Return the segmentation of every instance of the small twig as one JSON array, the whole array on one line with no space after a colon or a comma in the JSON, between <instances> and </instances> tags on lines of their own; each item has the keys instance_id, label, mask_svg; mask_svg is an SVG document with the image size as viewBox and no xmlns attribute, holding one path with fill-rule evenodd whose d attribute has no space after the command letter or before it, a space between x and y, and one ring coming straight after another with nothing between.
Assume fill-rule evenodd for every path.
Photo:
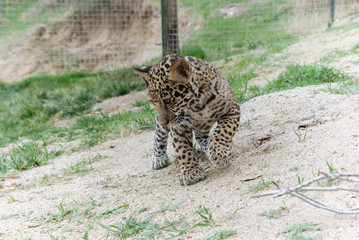
<instances>
[{"instance_id":1,"label":"small twig","mask_svg":"<svg viewBox=\"0 0 359 240\"><path fill-rule=\"evenodd\" d=\"M243 182L251 181L259 178L263 176L264 175L259 175L255 177L254 177L241 180Z\"/></svg>"},{"instance_id":2,"label":"small twig","mask_svg":"<svg viewBox=\"0 0 359 240\"><path fill-rule=\"evenodd\" d=\"M346 210L335 208L313 199L304 194L303 192L312 191L344 191L359 192L359 189L355 188L339 187L306 187L315 182L319 181L323 179L333 179L331 180L337 179L352 182L359 182L359 174L355 173L349 173L343 174L335 173L337 174L320 173L323 175L310 180L305 182L297 186L290 188L285 189L278 185L277 183L273 182L274 185L277 186L278 190L270 191L254 195L250 198L257 198L265 196L273 196L274 198L282 196L288 194L301 200L316 207L337 213L344 214L359 214L359 208L353 208Z\"/></svg>"}]
</instances>

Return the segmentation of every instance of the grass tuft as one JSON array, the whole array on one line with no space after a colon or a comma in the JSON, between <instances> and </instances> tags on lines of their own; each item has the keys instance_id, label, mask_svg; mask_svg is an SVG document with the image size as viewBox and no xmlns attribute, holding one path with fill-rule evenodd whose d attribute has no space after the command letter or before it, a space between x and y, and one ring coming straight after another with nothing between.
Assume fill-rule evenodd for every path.
<instances>
[{"instance_id":1,"label":"grass tuft","mask_svg":"<svg viewBox=\"0 0 359 240\"><path fill-rule=\"evenodd\" d=\"M226 239L230 237L231 236L235 235L238 232L234 230L212 230L209 234L204 237L203 240L215 240Z\"/></svg>"},{"instance_id":2,"label":"grass tuft","mask_svg":"<svg viewBox=\"0 0 359 240\"><path fill-rule=\"evenodd\" d=\"M249 192L254 193L256 193L264 189L268 188L271 183L271 181L264 181L263 177L262 179L258 181L257 185L252 185L248 187Z\"/></svg>"},{"instance_id":3,"label":"grass tuft","mask_svg":"<svg viewBox=\"0 0 359 240\"><path fill-rule=\"evenodd\" d=\"M301 239L312 239L314 240L314 238L308 237L308 238L302 235L302 233L307 231L312 232L314 232L320 230L320 227L318 227L319 223L318 223L299 222L286 227L283 231L289 239L296 239L294 240Z\"/></svg>"},{"instance_id":4,"label":"grass tuft","mask_svg":"<svg viewBox=\"0 0 359 240\"><path fill-rule=\"evenodd\" d=\"M343 72L327 66L319 65L288 65L285 72L279 74L278 78L267 84L269 85L262 88L256 87L252 87L248 88L246 83L251 79L245 78L243 83L243 76L248 76L248 73L244 75L232 75L229 81L234 90L236 96L239 102L242 103L247 101L255 97L275 92L293 89L297 87L302 87L312 85L327 84L329 92L342 94L351 93L359 93L359 85L358 81L354 81L352 77ZM336 86L332 86L333 82Z\"/></svg>"},{"instance_id":5,"label":"grass tuft","mask_svg":"<svg viewBox=\"0 0 359 240\"><path fill-rule=\"evenodd\" d=\"M100 155L94 156L96 157L91 157L87 159L84 158L80 161L70 166L70 170L69 168L66 172L68 174L70 174L85 175L91 172L92 172L96 171L94 167L89 165L96 162L102 159L106 158L106 157L99 154Z\"/></svg>"},{"instance_id":6,"label":"grass tuft","mask_svg":"<svg viewBox=\"0 0 359 240\"><path fill-rule=\"evenodd\" d=\"M135 215L137 214L132 214L128 217L124 217L122 218L124 222L119 223L115 223L109 226L109 227L104 225L100 223L96 223L98 224L102 227L113 233L116 236L120 238L126 238L136 234L143 230L148 229L156 229L160 227L158 225L151 222L152 218L153 217L149 216L143 219L137 218L139 217Z\"/></svg>"},{"instance_id":7,"label":"grass tuft","mask_svg":"<svg viewBox=\"0 0 359 240\"><path fill-rule=\"evenodd\" d=\"M289 65L284 73L280 74L278 78L268 84L265 88L265 92L268 93L274 92L291 89L298 87L302 87L310 85L317 85L325 83L332 83L341 81L350 77L343 72L326 66L314 65Z\"/></svg>"},{"instance_id":8,"label":"grass tuft","mask_svg":"<svg viewBox=\"0 0 359 240\"><path fill-rule=\"evenodd\" d=\"M107 217L111 215L115 215L119 213L123 213L126 212L129 207L129 204L123 204L125 205L121 205L115 208L108 210L105 211L100 214L101 217Z\"/></svg>"},{"instance_id":9,"label":"grass tuft","mask_svg":"<svg viewBox=\"0 0 359 240\"><path fill-rule=\"evenodd\" d=\"M63 154L65 150L56 150L48 151L46 147L39 144L39 143L31 141L26 143L20 144L15 147L8 153L4 154L0 156L0 175L6 173L8 170L13 169L20 171L28 169L42 165L47 164L49 160L57 157Z\"/></svg>"},{"instance_id":10,"label":"grass tuft","mask_svg":"<svg viewBox=\"0 0 359 240\"><path fill-rule=\"evenodd\" d=\"M48 138L62 130L53 126L53 120L55 116L60 117L67 117L80 116L85 113L89 113L94 104L110 97L123 95L135 90L145 89L144 81L133 74L131 69L126 68L119 70L110 72L93 74L79 73L74 73L55 76L40 76L28 78L21 82L15 83L0 83L0 147L15 142L21 137L26 137L35 140Z\"/></svg>"}]
</instances>

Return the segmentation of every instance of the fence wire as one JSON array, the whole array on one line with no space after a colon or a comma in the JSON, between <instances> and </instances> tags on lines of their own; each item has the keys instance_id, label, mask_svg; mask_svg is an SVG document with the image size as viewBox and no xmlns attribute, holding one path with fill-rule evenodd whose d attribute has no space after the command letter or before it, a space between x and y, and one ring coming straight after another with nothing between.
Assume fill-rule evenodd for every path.
<instances>
[{"instance_id":1,"label":"fence wire","mask_svg":"<svg viewBox=\"0 0 359 240\"><path fill-rule=\"evenodd\" d=\"M154 58L162 56L161 11L161 0L78 0L74 1L64 0L0 0L0 79L6 81L19 80L25 77L42 73L55 74L72 71L86 71L91 72L118 68L135 64L139 65ZM254 48L271 38L278 37L278 33L295 34L302 34L318 29L324 29L330 25L330 0L183 0L178 0L176 5L178 18L178 33L169 33L169 38L174 39L172 44L179 44L181 54L201 56L211 61L237 52L243 47ZM349 16L359 10L359 0L335 0L335 19Z\"/></svg>"}]
</instances>

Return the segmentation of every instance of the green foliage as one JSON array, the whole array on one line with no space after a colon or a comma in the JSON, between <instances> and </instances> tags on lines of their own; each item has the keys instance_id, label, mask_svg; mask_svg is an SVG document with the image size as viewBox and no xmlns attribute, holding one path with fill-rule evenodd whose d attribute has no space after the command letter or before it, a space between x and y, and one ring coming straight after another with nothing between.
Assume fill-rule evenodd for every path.
<instances>
[{"instance_id":1,"label":"green foliage","mask_svg":"<svg viewBox=\"0 0 359 240\"><path fill-rule=\"evenodd\" d=\"M135 215L137 214L132 214L128 217L123 217L123 222L113 224L108 227L100 223L98 223L100 226L106 229L110 232L111 232L116 236L122 238L126 238L138 233L143 230L148 229L155 229L159 227L158 225L151 222L153 216L149 216L143 219L137 218L139 217Z\"/></svg>"},{"instance_id":2,"label":"green foliage","mask_svg":"<svg viewBox=\"0 0 359 240\"><path fill-rule=\"evenodd\" d=\"M213 217L208 208L207 208L203 205L199 205L197 210L194 212L199 215L202 220L195 225L199 226L210 226L215 223L213 219Z\"/></svg>"},{"instance_id":3,"label":"green foliage","mask_svg":"<svg viewBox=\"0 0 359 240\"><path fill-rule=\"evenodd\" d=\"M53 18L64 14L65 10L60 7L60 3L57 8L55 8L50 11L41 11L37 14L27 14L25 13L30 12L35 9L40 7L39 2L41 3L41 1L35 0L29 0L25 1L3 1L2 8L6 10L4 12L5 16L8 21L6 25L1 26L0 37L4 37L10 35L17 36L24 33L26 29L40 23L47 23ZM23 19L24 14L26 16L26 20Z\"/></svg>"},{"instance_id":4,"label":"green foliage","mask_svg":"<svg viewBox=\"0 0 359 240\"><path fill-rule=\"evenodd\" d=\"M139 90L145 87L143 80L133 74L131 69L122 69L120 70L111 72L94 74L74 73L55 76L41 76L29 78L21 82L8 84L4 83L0 83L0 147L13 142L17 141L19 137L27 137L35 140L40 139L45 139L61 130L53 126L52 122L55 115L64 117L79 116L90 111L93 105L109 97L126 94L133 90Z\"/></svg>"},{"instance_id":5,"label":"green foliage","mask_svg":"<svg viewBox=\"0 0 359 240\"><path fill-rule=\"evenodd\" d=\"M81 136L82 144L84 148L89 148L97 144L105 141L112 136L119 136L123 135L124 128L130 131L133 129L144 130L154 130L154 122L155 110L149 106L149 104L146 100L146 103L139 111L135 112L129 111L114 115L101 114L101 117L95 116L91 116L83 117L77 120L77 122L68 129L64 129L61 135L67 137L69 141L77 136Z\"/></svg>"},{"instance_id":6,"label":"green foliage","mask_svg":"<svg viewBox=\"0 0 359 240\"><path fill-rule=\"evenodd\" d=\"M319 65L289 65L285 72L281 73L278 77L263 88L255 87L248 88L246 83L253 75L244 74L250 77L244 78L240 73L239 75L233 74L229 79L230 84L235 88L234 91L237 98L240 103L245 102L255 97L262 95L285 90L312 85L317 85L326 83L330 92L343 94L350 93L355 93L359 92L359 82L353 80L353 78L343 72L327 66ZM338 83L335 87L331 87L331 83ZM304 136L298 137L302 141ZM235 87L242 87L236 89Z\"/></svg>"},{"instance_id":7,"label":"green foliage","mask_svg":"<svg viewBox=\"0 0 359 240\"><path fill-rule=\"evenodd\" d=\"M282 207L281 207L277 209L273 209L268 211L263 212L258 215L263 216L264 216L270 219L276 219L284 215L286 211L287 213L288 211L288 210L286 206Z\"/></svg>"},{"instance_id":8,"label":"green foliage","mask_svg":"<svg viewBox=\"0 0 359 240\"><path fill-rule=\"evenodd\" d=\"M339 182L338 179L334 179L326 178L327 179L320 180L318 183L318 185L323 186L327 186L329 187L338 183ZM338 173L338 170L334 168L332 161L330 164L327 160L326 162L327 166L329 170L330 174L334 174ZM318 171L318 176L320 176L321 172L320 173L320 168Z\"/></svg>"},{"instance_id":9,"label":"green foliage","mask_svg":"<svg viewBox=\"0 0 359 240\"><path fill-rule=\"evenodd\" d=\"M352 95L353 94L359 94L359 82L357 79L351 78L344 78L344 79L340 81L336 84L332 85L331 84L327 85L327 91L331 93L338 94Z\"/></svg>"},{"instance_id":10,"label":"green foliage","mask_svg":"<svg viewBox=\"0 0 359 240\"><path fill-rule=\"evenodd\" d=\"M196 46L192 46L184 47L181 53L182 55L187 56L191 56L203 59L206 59L206 53L204 49L199 45L194 45Z\"/></svg>"},{"instance_id":11,"label":"green foliage","mask_svg":"<svg viewBox=\"0 0 359 240\"><path fill-rule=\"evenodd\" d=\"M248 187L249 192L254 193L256 193L262 190L268 188L271 183L271 181L264 181L263 177L262 179L258 181L257 185L252 185Z\"/></svg>"},{"instance_id":12,"label":"green foliage","mask_svg":"<svg viewBox=\"0 0 359 240\"><path fill-rule=\"evenodd\" d=\"M240 207L238 208L233 211L228 211L224 217L228 219L234 219L234 218L238 212L240 210L244 209L244 207Z\"/></svg>"},{"instance_id":13,"label":"green foliage","mask_svg":"<svg viewBox=\"0 0 359 240\"><path fill-rule=\"evenodd\" d=\"M274 8L268 1L264 1L247 4L247 0L236 1L232 0L224 2L222 0L206 1L181 0L184 6L190 7L192 14L200 14L204 22L199 31L191 35L189 39L185 40L180 52L184 55L196 56L211 61L224 58L250 50L257 49L271 49L270 51L279 51L293 41L294 37L285 33L285 31L269 31L275 26L280 26L281 19L287 17L287 13L281 12L279 8ZM223 18L219 13L219 9L231 3L237 3L241 2L246 6L242 17L238 18ZM268 9L268 11L259 13L257 9ZM287 1L281 0L277 4L287 4Z\"/></svg>"},{"instance_id":14,"label":"green foliage","mask_svg":"<svg viewBox=\"0 0 359 240\"><path fill-rule=\"evenodd\" d=\"M160 208L159 212L164 213L168 211L173 211L177 210L180 206L181 205L187 201L185 200L182 201L176 204L167 204L163 202L160 204Z\"/></svg>"},{"instance_id":15,"label":"green foliage","mask_svg":"<svg viewBox=\"0 0 359 240\"><path fill-rule=\"evenodd\" d=\"M134 112L129 111L113 116L103 114L99 117L91 116L79 118L75 124L68 128L54 127L53 123L55 116L79 116L90 111L94 104L110 96L116 96L144 88L144 82L139 78L135 77L129 68L117 71L95 74L75 73L56 76L41 76L29 78L21 82L12 84L0 83L0 147L16 141L21 137L37 140L43 140L44 147L33 141L19 145L7 154L0 156L0 176L10 169L23 170L44 164L49 160L63 154L64 150L54 151L46 151L47 139L53 136L64 137L69 141L81 138L83 147L88 148L106 140L112 136L121 136L124 129L133 130L154 129L154 120L155 110L151 108L148 101L142 101L140 111ZM85 164L74 166L72 171L85 173L95 170Z\"/></svg>"},{"instance_id":16,"label":"green foliage","mask_svg":"<svg viewBox=\"0 0 359 240\"><path fill-rule=\"evenodd\" d=\"M45 221L47 222L51 222L55 221L56 222L64 220L64 219L69 217L72 214L78 210L76 208L70 209L65 209L62 203L60 203L59 206L56 206L59 212L60 213L54 214L53 214Z\"/></svg>"},{"instance_id":17,"label":"green foliage","mask_svg":"<svg viewBox=\"0 0 359 240\"><path fill-rule=\"evenodd\" d=\"M203 240L215 240L226 239L233 235L234 235L238 232L234 230L212 230L209 234L204 237Z\"/></svg>"},{"instance_id":18,"label":"green foliage","mask_svg":"<svg viewBox=\"0 0 359 240\"><path fill-rule=\"evenodd\" d=\"M314 240L314 238L308 237L303 236L302 233L306 231L314 232L320 230L319 226L318 228L319 223L318 223L299 222L286 227L283 231L289 239L293 239L297 240L302 239L312 239Z\"/></svg>"},{"instance_id":19,"label":"green foliage","mask_svg":"<svg viewBox=\"0 0 359 240\"><path fill-rule=\"evenodd\" d=\"M307 136L307 132L302 133L302 132L298 130L297 132L293 127L293 131L298 138L298 142L304 142L306 140Z\"/></svg>"},{"instance_id":20,"label":"green foliage","mask_svg":"<svg viewBox=\"0 0 359 240\"><path fill-rule=\"evenodd\" d=\"M107 210L101 213L100 216L103 217L107 217L111 215L115 215L119 213L125 213L129 206L129 204L123 204L125 205L121 205L113 209L109 210Z\"/></svg>"},{"instance_id":21,"label":"green foliage","mask_svg":"<svg viewBox=\"0 0 359 240\"><path fill-rule=\"evenodd\" d=\"M329 163L327 160L326 163L329 169L331 175L332 174L338 173L338 171L334 168L333 163Z\"/></svg>"},{"instance_id":22,"label":"green foliage","mask_svg":"<svg viewBox=\"0 0 359 240\"><path fill-rule=\"evenodd\" d=\"M176 211L179 207L179 206L186 201L182 201L176 204L169 204L161 203L160 210L146 214L140 217L141 209L133 212L127 217L122 217L122 222L118 222L108 226L97 222L97 224L104 228L114 235L120 238L128 238L134 235L141 235L137 239L154 239L161 238L161 234L164 232L169 233L171 236L165 239L176 239L193 229L197 227L216 226L212 215L208 208L200 204L194 213L200 218L190 222L187 222L183 216L176 220L169 221L171 220L166 219L161 223L155 221L156 216L160 213L162 217L167 211ZM206 239L224 239L236 233L236 231L230 230L219 230L217 231L213 231ZM108 213L110 214L118 209L116 208ZM122 205L118 208L122 210ZM125 208L129 205L123 205Z\"/></svg>"},{"instance_id":23,"label":"green foliage","mask_svg":"<svg viewBox=\"0 0 359 240\"><path fill-rule=\"evenodd\" d=\"M349 76L342 72L338 70L322 65L289 65L284 73L281 73L277 79L269 83L264 89L265 93L268 93L285 90L292 89L296 87L301 87L311 85L317 85L325 83L330 83L342 81L344 79L349 79Z\"/></svg>"},{"instance_id":24,"label":"green foliage","mask_svg":"<svg viewBox=\"0 0 359 240\"><path fill-rule=\"evenodd\" d=\"M84 159L70 166L70 169L68 170L67 171L68 174L73 174L84 175L89 173L95 171L94 167L89 165L91 165L91 164L105 158L105 157L99 154L100 155L94 156L96 157L91 157L87 159L83 158Z\"/></svg>"},{"instance_id":25,"label":"green foliage","mask_svg":"<svg viewBox=\"0 0 359 240\"><path fill-rule=\"evenodd\" d=\"M42 146L38 143L34 142L29 142L20 144L15 147L8 153L4 154L0 156L0 174L7 172L10 169L14 169L19 171L24 170L38 166L46 164L49 160L57 157L63 154L65 150L57 150L47 151L46 147Z\"/></svg>"}]
</instances>

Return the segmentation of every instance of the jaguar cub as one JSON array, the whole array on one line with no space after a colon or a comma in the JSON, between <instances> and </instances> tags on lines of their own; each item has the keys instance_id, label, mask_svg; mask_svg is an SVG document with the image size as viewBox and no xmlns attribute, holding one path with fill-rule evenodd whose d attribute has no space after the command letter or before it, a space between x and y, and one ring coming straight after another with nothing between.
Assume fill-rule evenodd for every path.
<instances>
[{"instance_id":1,"label":"jaguar cub","mask_svg":"<svg viewBox=\"0 0 359 240\"><path fill-rule=\"evenodd\" d=\"M165 167L169 164L166 152L169 131L173 139L173 144L180 170L180 184L185 185L193 184L205 178L208 173L200 166L193 153L193 135L201 148L213 165L220 167L228 165L232 147L232 140L239 124L240 118L240 106L236 99L232 90L226 80L215 67L200 59L193 57L184 57L177 55L167 55L157 65L135 68L134 72L142 76L146 83L151 101L157 110L155 134L154 154L152 160L153 169L160 169ZM210 136L210 130L217 123L212 136Z\"/></svg>"}]
</instances>

